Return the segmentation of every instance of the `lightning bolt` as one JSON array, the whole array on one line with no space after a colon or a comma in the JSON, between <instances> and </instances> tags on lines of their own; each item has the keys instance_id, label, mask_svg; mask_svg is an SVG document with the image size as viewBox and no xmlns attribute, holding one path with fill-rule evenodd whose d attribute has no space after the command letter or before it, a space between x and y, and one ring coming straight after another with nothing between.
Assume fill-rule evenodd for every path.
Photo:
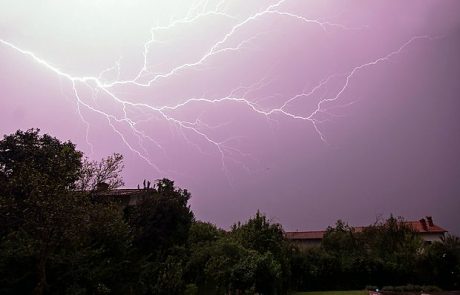
<instances>
[{"instance_id":1,"label":"lightning bolt","mask_svg":"<svg viewBox=\"0 0 460 295\"><path fill-rule=\"evenodd\" d=\"M222 140L215 139L209 131L223 125L212 126L207 124L198 117L191 121L180 119L175 113L192 105L233 103L244 106L256 115L272 120L275 115L286 117L291 120L298 120L310 123L323 142L327 143L326 137L319 126L325 121L318 118L320 113L334 117L328 110L328 105L340 99L347 90L354 77L361 71L389 60L400 53L416 41L433 38L429 36L414 36L393 51L366 63L354 66L347 72L333 74L319 81L312 87L286 98L276 107L264 107L262 102L251 96L251 92L263 87L266 79L249 86L240 86L230 91L227 96L211 98L206 95L199 97L191 97L177 103L160 105L138 102L135 98L120 94L117 89L124 86L144 88L149 88L161 80L173 78L188 69L198 69L204 65L212 58L219 55L238 53L257 40L262 33L258 33L231 46L229 40L244 28L252 25L262 18L287 18L303 25L318 26L325 32L329 30L361 30L367 27L349 27L345 25L307 17L282 9L287 0L280 0L259 11L241 19L226 12L226 1L219 2L210 9L208 1L199 1L192 5L184 17L172 20L168 24L153 26L150 31L150 38L144 43L142 52L143 62L138 71L129 79L120 79L122 59L115 62L113 66L103 70L98 75L82 76L73 75L37 55L33 51L24 49L6 40L0 38L1 44L28 58L58 76L70 82L72 91L77 107L77 112L86 127L86 141L93 151L93 144L89 143L90 123L84 116L83 109L101 116L119 137L126 147L160 173L165 173L156 164L146 144L152 144L159 150L166 153L160 142L136 126L143 122L149 122L152 118L157 117L175 126L185 141L204 154L198 142L191 138L199 138L213 147L220 156L222 170L229 177L227 162L231 161L248 169L240 159L252 156L239 150L232 146L231 142L238 139L236 136ZM208 17L218 17L234 24L200 56L195 59L158 73L153 72L148 58L153 55L152 48L155 44L167 42L158 37L159 33L181 26L188 26ZM335 94L319 99L314 110L305 115L288 110L294 101L311 99L334 79L339 80L341 85ZM121 115L106 111L96 103L96 96L101 94L121 108ZM120 126L127 127L136 140L136 144L130 139ZM133 111L141 112L145 118L137 119L129 115ZM80 88L90 89L95 96L89 99Z\"/></svg>"}]
</instances>

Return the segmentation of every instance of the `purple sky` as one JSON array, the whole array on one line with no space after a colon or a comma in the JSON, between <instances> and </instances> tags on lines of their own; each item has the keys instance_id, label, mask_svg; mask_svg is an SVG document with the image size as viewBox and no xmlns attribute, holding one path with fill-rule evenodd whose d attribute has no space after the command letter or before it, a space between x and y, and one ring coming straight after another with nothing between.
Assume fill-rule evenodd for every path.
<instances>
[{"instance_id":1,"label":"purple sky","mask_svg":"<svg viewBox=\"0 0 460 295\"><path fill-rule=\"evenodd\" d=\"M0 135L35 126L63 140L70 139L91 158L97 159L115 152L125 154L125 186L134 187L145 179L171 178L180 186L192 192L192 208L198 218L226 227L237 221L246 219L259 209L288 230L322 229L341 218L353 225L371 224L379 216L387 217L390 213L413 220L432 214L436 223L455 234L460 235L460 1L259 1L172 1L6 0L0 3Z\"/></svg>"}]
</instances>

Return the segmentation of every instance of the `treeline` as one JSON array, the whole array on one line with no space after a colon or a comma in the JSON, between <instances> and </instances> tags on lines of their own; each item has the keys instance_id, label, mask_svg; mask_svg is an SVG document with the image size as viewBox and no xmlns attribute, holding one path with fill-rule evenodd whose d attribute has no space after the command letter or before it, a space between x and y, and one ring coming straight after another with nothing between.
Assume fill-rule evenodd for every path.
<instances>
[{"instance_id":1,"label":"treeline","mask_svg":"<svg viewBox=\"0 0 460 295\"><path fill-rule=\"evenodd\" d=\"M101 202L97 190L98 184L104 183L111 189L124 185L119 173L123 169L122 156L116 154L97 162L87 161L71 142L62 142L48 135L40 135L38 130L19 131L0 140L0 294L268 294L285 294L290 290L302 290L362 288L371 284L379 286L413 283L435 284L445 288L458 288L460 257L459 239L451 237L442 242L427 246L399 220L392 218L358 233L342 222L329 229L320 248L300 249L286 239L281 225L271 222L259 211L245 223L237 223L227 232L211 224L196 220L188 204L191 196L188 191L176 187L172 181L165 179L146 185L138 191L142 202L134 206L124 206L111 202Z\"/></svg>"},{"instance_id":2,"label":"treeline","mask_svg":"<svg viewBox=\"0 0 460 295\"><path fill-rule=\"evenodd\" d=\"M379 288L388 291L415 289L425 285L425 292L438 287L450 290L458 290L460 286L460 241L458 237L447 235L442 241L426 244L403 219L391 217L358 231L339 220L334 227L328 227L320 246L296 252L293 256L293 273L300 274L296 276L294 284L297 289L308 290L323 290L338 289L347 290L368 288L373 289Z\"/></svg>"},{"instance_id":3,"label":"treeline","mask_svg":"<svg viewBox=\"0 0 460 295\"><path fill-rule=\"evenodd\" d=\"M247 293L280 294L289 289L290 267L289 261L291 246L285 239L281 226L269 223L265 216L258 214L246 223L234 225L231 231L226 232L209 223L196 221L188 203L191 196L188 191L175 187L173 181L163 179L146 185L135 194L143 201L135 206L121 206L115 202L101 202L98 186L103 183L109 190L123 185L120 173L123 167L122 156L116 154L98 162L87 161L71 142L62 142L48 135L40 135L39 130L31 129L6 136L0 142L0 294L237 294Z\"/></svg>"}]
</instances>

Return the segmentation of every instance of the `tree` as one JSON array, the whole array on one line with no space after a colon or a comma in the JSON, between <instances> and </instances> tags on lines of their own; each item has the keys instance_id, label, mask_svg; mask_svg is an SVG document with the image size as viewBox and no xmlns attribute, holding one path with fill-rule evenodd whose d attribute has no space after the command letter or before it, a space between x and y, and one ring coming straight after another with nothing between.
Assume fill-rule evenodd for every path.
<instances>
[{"instance_id":1,"label":"tree","mask_svg":"<svg viewBox=\"0 0 460 295\"><path fill-rule=\"evenodd\" d=\"M400 285L409 283L415 280L415 273L417 261L422 256L423 242L421 239L409 225L405 223L403 218L397 218L390 216L387 220L378 222L372 226L366 227L361 234L361 242L365 245L367 257L371 268L375 270L371 284L376 285Z\"/></svg>"},{"instance_id":2,"label":"tree","mask_svg":"<svg viewBox=\"0 0 460 295\"><path fill-rule=\"evenodd\" d=\"M76 183L76 188L81 191L92 191L96 190L98 185L104 183L108 186L108 189L115 189L124 185L121 173L124 167L123 162L123 156L116 153L103 159L100 161L91 161L86 158L83 161L78 180Z\"/></svg>"},{"instance_id":3,"label":"tree","mask_svg":"<svg viewBox=\"0 0 460 295\"><path fill-rule=\"evenodd\" d=\"M334 269L329 270L335 272L335 288L340 289L344 289L363 288L367 277L366 269L363 258L365 255L365 250L360 240L360 234L347 224L341 220L337 220L335 227L328 227L324 235L321 245L326 254L333 260Z\"/></svg>"},{"instance_id":4,"label":"tree","mask_svg":"<svg viewBox=\"0 0 460 295\"><path fill-rule=\"evenodd\" d=\"M460 287L460 238L452 235L447 235L439 242L435 242L427 247L423 260L418 268L424 270L425 279L431 281L431 283L447 289L456 290Z\"/></svg>"},{"instance_id":5,"label":"tree","mask_svg":"<svg viewBox=\"0 0 460 295\"><path fill-rule=\"evenodd\" d=\"M218 228L213 224L206 222L198 221L194 221L191 226L189 231L188 242L189 246L192 248L196 247L200 247L204 244L209 244L216 241L225 235L225 231Z\"/></svg>"},{"instance_id":6,"label":"tree","mask_svg":"<svg viewBox=\"0 0 460 295\"><path fill-rule=\"evenodd\" d=\"M70 142L61 142L57 139L46 134L42 136L39 135L39 129L30 129L24 132L20 130L13 134L5 136L0 142L0 195L12 198L25 198L33 192L37 192L37 187L55 187L62 190L72 188L79 177L80 169L82 165L81 160L83 154L75 149L75 145Z\"/></svg>"},{"instance_id":7,"label":"tree","mask_svg":"<svg viewBox=\"0 0 460 295\"><path fill-rule=\"evenodd\" d=\"M138 256L138 263L140 285L142 289L138 292L153 294L181 294L186 286L183 279L186 260L186 252L185 248L189 234L189 230L195 218L188 204L191 195L188 191L175 187L173 181L166 179L157 180L151 188L150 182L144 183L144 188L139 190L141 202L134 206L128 206L125 210L125 216L132 229L134 241L133 245Z\"/></svg>"},{"instance_id":8,"label":"tree","mask_svg":"<svg viewBox=\"0 0 460 295\"><path fill-rule=\"evenodd\" d=\"M188 202L191 196L188 191L175 187L173 181L166 179L161 179L156 182L152 188L145 188L143 201L138 205L127 208L126 212L127 218L134 231L135 246L146 253L152 253L165 250L174 245L182 245L186 243L190 227L194 219L193 213L190 209Z\"/></svg>"},{"instance_id":9,"label":"tree","mask_svg":"<svg viewBox=\"0 0 460 295\"><path fill-rule=\"evenodd\" d=\"M100 262L108 257L95 253L109 252L112 260L116 257L117 249L126 248L126 244L130 241L128 228L122 219L121 212L109 207L102 208L98 205L91 202L88 194L76 191L76 185L82 173L82 153L76 150L71 142L63 142L46 134L41 136L38 129L31 129L25 132L18 131L14 134L6 136L0 142L0 265L2 293L29 293L42 294L46 291L52 292L59 285L60 275L67 275L67 287L86 276L80 270L95 262ZM109 173L107 179L119 176ZM85 280L90 284L97 282ZM77 261L80 263L68 267Z\"/></svg>"},{"instance_id":10,"label":"tree","mask_svg":"<svg viewBox=\"0 0 460 295\"><path fill-rule=\"evenodd\" d=\"M226 237L226 232L218 228L214 224L198 221L194 221L191 226L189 232L187 244L188 252L188 257L185 268L185 281L196 286L198 294L206 294L216 289L214 282L209 278L205 272L206 266L215 248L214 247L218 241Z\"/></svg>"},{"instance_id":11,"label":"tree","mask_svg":"<svg viewBox=\"0 0 460 295\"><path fill-rule=\"evenodd\" d=\"M285 238L283 229L281 225L276 223L271 223L265 215L257 211L256 215L248 220L245 224L235 224L232 228L231 234L233 238L242 244L247 249L253 250L274 260L279 267L279 271L261 272L257 273L264 276L256 279L259 283L264 280L265 284L258 283L255 290L259 292L269 293L273 292L278 293L287 290L290 279L290 259L292 248ZM264 284L271 286L270 292L264 289ZM266 277L270 272L274 276Z\"/></svg>"},{"instance_id":12,"label":"tree","mask_svg":"<svg viewBox=\"0 0 460 295\"><path fill-rule=\"evenodd\" d=\"M326 290L337 289L337 279L339 275L340 268L337 263L337 259L327 252L321 247L313 247L311 248L303 249L293 252L291 266L293 270L292 272L294 287L298 290Z\"/></svg>"},{"instance_id":13,"label":"tree","mask_svg":"<svg viewBox=\"0 0 460 295\"><path fill-rule=\"evenodd\" d=\"M14 244L14 241L19 241L18 247L28 247L23 251L30 252L35 257L36 279L35 293L40 295L44 292L46 284L46 264L51 254L62 241L73 235L71 228L63 227L63 223L76 224L81 213L80 207L81 201L72 194L64 193L72 187L78 178L82 154L75 150L75 146L69 142L62 143L57 139L47 135L39 136L39 129L31 129L25 132L19 130L14 134L6 136L0 142L0 186L2 225L1 236L3 245ZM58 198L62 201L57 204L52 200Z\"/></svg>"},{"instance_id":14,"label":"tree","mask_svg":"<svg viewBox=\"0 0 460 295\"><path fill-rule=\"evenodd\" d=\"M240 243L230 238L224 238L219 240L207 248L209 255L204 267L204 272L208 286L214 293L221 294L232 294L248 290L255 287L255 273L257 269L257 261L260 255L255 251L244 248ZM211 286L215 286L213 290Z\"/></svg>"}]
</instances>

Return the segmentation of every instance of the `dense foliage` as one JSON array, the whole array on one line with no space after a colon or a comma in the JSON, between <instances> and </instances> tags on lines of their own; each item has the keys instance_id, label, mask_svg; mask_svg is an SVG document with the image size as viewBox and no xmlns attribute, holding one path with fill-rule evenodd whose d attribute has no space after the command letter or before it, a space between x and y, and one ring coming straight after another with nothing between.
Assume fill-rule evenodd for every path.
<instances>
[{"instance_id":1,"label":"dense foliage","mask_svg":"<svg viewBox=\"0 0 460 295\"><path fill-rule=\"evenodd\" d=\"M320 247L302 249L286 240L282 226L272 222L259 212L244 223L236 223L228 232L212 224L196 220L188 204L191 196L188 191L176 187L173 181L166 179L146 184L136 192L141 196L137 204L128 206L113 202L101 202L96 198L100 184L104 183L108 190L124 185L120 173L123 167L123 156L115 154L97 162L87 161L71 142L62 142L48 135L40 135L39 130L19 131L0 140L0 294L285 294L290 290L340 289L363 288L367 285L435 284L445 288L459 288L460 258L460 243L458 238L449 236L442 242L425 245L403 221L392 217L358 232L341 221L329 228Z\"/></svg>"},{"instance_id":2,"label":"dense foliage","mask_svg":"<svg viewBox=\"0 0 460 295\"><path fill-rule=\"evenodd\" d=\"M91 202L89 195L76 190L76 185L80 178L83 165L82 155L70 141L63 143L48 135L41 136L37 130L20 131L5 137L0 143L0 294L26 294L32 292L36 294L69 292L78 293L85 291L94 293L100 289L105 289L107 284L119 284L117 277L123 269L123 260L130 247L130 229L124 220L119 208L109 204L104 205Z\"/></svg>"},{"instance_id":3,"label":"dense foliage","mask_svg":"<svg viewBox=\"0 0 460 295\"><path fill-rule=\"evenodd\" d=\"M382 287L387 286L386 290L390 290L392 286L421 285L435 285L447 289L460 289L460 242L458 238L448 235L442 241L426 244L403 219L391 217L386 220L381 221L371 226L357 230L338 220L335 227L329 227L325 234L320 247L309 248L296 252L294 256L293 271L297 274L295 284L296 289L312 290L349 289L362 289L366 286Z\"/></svg>"}]
</instances>

